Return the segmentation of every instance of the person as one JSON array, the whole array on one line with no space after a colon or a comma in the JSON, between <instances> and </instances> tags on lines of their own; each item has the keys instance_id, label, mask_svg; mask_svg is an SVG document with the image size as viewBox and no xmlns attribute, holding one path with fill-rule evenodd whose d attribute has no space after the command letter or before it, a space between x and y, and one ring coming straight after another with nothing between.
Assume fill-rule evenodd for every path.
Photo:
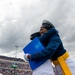
<instances>
[{"instance_id":1,"label":"person","mask_svg":"<svg viewBox=\"0 0 75 75\"><path fill-rule=\"evenodd\" d=\"M58 32L52 23L47 20L43 20L42 25L40 28L40 31L36 33L34 33L32 34L30 39L32 40L36 37L38 37L38 38L45 48L45 49L37 53L33 54L27 54L26 53L25 58L27 58L27 60L36 61L40 61L42 59L46 59L44 58L48 59L46 62L40 66L40 68L39 67L36 69L37 70L33 72L33 75L38 75L37 73L41 72L39 71L40 69L41 67L41 69L42 70L44 71L40 74L39 75L54 75L53 70L49 70L49 73L47 73L48 71L44 74L43 74L46 69L48 67L52 69L53 69L51 63L52 63L52 61L55 66L55 75L75 75L75 61L71 59L71 58L66 49L65 50L63 44L61 40ZM45 67L44 69L44 64L45 64L46 68ZM41 66L43 66L43 67L42 69ZM47 64L48 63L50 64ZM50 74L51 73L53 74Z\"/></svg>"}]
</instances>

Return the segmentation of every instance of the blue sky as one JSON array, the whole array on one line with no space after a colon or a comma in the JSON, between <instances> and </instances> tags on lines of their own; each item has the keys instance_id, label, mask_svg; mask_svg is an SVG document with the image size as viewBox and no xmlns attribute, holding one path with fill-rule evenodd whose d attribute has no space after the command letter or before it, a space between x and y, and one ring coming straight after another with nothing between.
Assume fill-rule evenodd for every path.
<instances>
[{"instance_id":1,"label":"blue sky","mask_svg":"<svg viewBox=\"0 0 75 75\"><path fill-rule=\"evenodd\" d=\"M61 38L63 42L63 44L66 50L70 53L71 57L75 57L75 32L74 34L75 30L75 0L0 0L0 55L4 55L8 56L15 57L16 49L15 45L20 46L17 49L17 57L23 58L24 52L23 54L23 49L30 41L30 34L32 34L34 32L39 31L39 29L41 25L43 20L48 20L53 23L56 28L59 32Z\"/></svg>"}]
</instances>

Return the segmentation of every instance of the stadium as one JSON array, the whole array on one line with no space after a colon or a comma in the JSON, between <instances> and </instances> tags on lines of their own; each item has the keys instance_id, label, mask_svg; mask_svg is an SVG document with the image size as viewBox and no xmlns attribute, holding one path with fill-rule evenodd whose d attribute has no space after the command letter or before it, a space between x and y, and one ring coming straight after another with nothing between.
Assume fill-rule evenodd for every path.
<instances>
[{"instance_id":1,"label":"stadium","mask_svg":"<svg viewBox=\"0 0 75 75\"><path fill-rule=\"evenodd\" d=\"M0 75L32 75L32 71L29 66L29 64L22 59L20 58L16 58L3 56L0 56Z\"/></svg>"}]
</instances>

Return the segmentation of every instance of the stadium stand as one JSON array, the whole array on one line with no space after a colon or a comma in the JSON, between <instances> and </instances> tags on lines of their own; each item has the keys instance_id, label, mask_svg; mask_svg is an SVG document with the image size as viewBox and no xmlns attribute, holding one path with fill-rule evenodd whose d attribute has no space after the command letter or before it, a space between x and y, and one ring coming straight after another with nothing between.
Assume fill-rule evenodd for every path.
<instances>
[{"instance_id":1,"label":"stadium stand","mask_svg":"<svg viewBox=\"0 0 75 75\"><path fill-rule=\"evenodd\" d=\"M0 75L32 75L32 70L31 70L29 65L27 61L26 63L23 59L19 58L8 57L4 56L0 56Z\"/></svg>"}]
</instances>

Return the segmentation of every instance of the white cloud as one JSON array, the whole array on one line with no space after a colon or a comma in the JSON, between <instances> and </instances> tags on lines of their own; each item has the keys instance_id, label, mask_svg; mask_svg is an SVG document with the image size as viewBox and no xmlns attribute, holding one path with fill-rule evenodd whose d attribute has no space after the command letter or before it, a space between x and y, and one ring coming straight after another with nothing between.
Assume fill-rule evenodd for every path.
<instances>
[{"instance_id":1,"label":"white cloud","mask_svg":"<svg viewBox=\"0 0 75 75\"><path fill-rule=\"evenodd\" d=\"M75 29L75 25L74 27L75 21L74 22L75 18L75 14L74 16L75 10L75 3L74 5L75 1L73 0L56 0L58 1L54 0L1 0L0 3L0 48L1 54L8 55L8 56L12 56L14 53L15 49L15 45L19 45L19 51L18 55L23 55L23 50L22 50L24 46L28 44L29 41L30 43L29 37L30 39L30 34L34 32L39 30L39 28L41 25L43 19L47 19L51 21L59 31L59 33L66 49L72 49L70 50L74 51L74 47L75 39L74 41L75 35L74 36ZM9 53L6 52L9 51ZM23 56L22 57L23 59Z\"/></svg>"}]
</instances>

